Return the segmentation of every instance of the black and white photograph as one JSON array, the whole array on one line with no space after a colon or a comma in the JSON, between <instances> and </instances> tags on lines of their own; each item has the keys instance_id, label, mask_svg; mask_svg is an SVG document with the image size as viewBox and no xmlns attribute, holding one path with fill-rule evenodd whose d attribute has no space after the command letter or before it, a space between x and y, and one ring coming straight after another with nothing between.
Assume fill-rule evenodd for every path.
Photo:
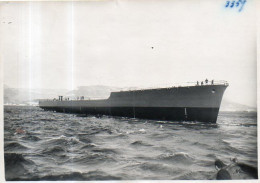
<instances>
[{"instance_id":1,"label":"black and white photograph","mask_svg":"<svg viewBox=\"0 0 260 183\"><path fill-rule=\"evenodd\" d=\"M97 0L85 1L0 1L0 48L2 67L3 115L2 123L3 181L121 181L184 180L258 180L257 123L257 49L256 0Z\"/></svg>"}]
</instances>

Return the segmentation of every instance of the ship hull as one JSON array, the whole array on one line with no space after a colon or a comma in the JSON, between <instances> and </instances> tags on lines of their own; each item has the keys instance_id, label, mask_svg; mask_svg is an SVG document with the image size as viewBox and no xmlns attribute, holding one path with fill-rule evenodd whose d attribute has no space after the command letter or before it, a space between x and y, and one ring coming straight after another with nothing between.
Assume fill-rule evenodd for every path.
<instances>
[{"instance_id":1,"label":"ship hull","mask_svg":"<svg viewBox=\"0 0 260 183\"><path fill-rule=\"evenodd\" d=\"M193 121L206 122L215 123L217 119L219 108L201 108L195 107L197 108L174 107L93 107L54 107L42 107L43 109L48 110L59 112L70 113L74 113L92 115L101 115L116 116L133 118L150 119L156 120L179 121Z\"/></svg>"},{"instance_id":2,"label":"ship hull","mask_svg":"<svg viewBox=\"0 0 260 183\"><path fill-rule=\"evenodd\" d=\"M182 121L195 121L215 123L216 122L223 94L227 86L228 85L206 85L202 86L182 87L163 88L146 90L125 91L119 92L111 92L109 99L99 100L46 100L38 102L40 107L46 110L51 110L59 112L76 113L80 113L92 115L101 115L120 116L133 118L137 118L161 120Z\"/></svg>"}]
</instances>

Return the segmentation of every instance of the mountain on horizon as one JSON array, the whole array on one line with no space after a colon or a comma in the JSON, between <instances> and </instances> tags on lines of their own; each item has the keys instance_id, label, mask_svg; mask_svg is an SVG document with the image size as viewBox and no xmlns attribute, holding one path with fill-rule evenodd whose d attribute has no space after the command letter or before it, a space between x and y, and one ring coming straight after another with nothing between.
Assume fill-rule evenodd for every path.
<instances>
[{"instance_id":1,"label":"mountain on horizon","mask_svg":"<svg viewBox=\"0 0 260 183\"><path fill-rule=\"evenodd\" d=\"M252 111L256 112L258 110L256 109L258 108L249 106L242 104L238 104L240 103L233 102L229 100L223 99L221 103L220 110L221 111L241 111L254 112Z\"/></svg>"}]
</instances>

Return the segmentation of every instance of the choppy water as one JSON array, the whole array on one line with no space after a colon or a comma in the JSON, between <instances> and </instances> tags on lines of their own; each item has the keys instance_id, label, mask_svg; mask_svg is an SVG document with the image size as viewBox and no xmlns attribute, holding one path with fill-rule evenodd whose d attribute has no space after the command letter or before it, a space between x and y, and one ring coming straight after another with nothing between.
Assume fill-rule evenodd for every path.
<instances>
[{"instance_id":1,"label":"choppy water","mask_svg":"<svg viewBox=\"0 0 260 183\"><path fill-rule=\"evenodd\" d=\"M238 161L257 166L257 122L256 113L240 112L230 112L220 113L217 124L210 124L190 122L170 122L151 120L146 120L104 116L100 117L91 117L45 111L37 107L24 107L4 106L4 137L6 180L113 180L176 179L215 179L216 171L214 161L218 158L229 164L229 158L237 157Z\"/></svg>"}]
</instances>

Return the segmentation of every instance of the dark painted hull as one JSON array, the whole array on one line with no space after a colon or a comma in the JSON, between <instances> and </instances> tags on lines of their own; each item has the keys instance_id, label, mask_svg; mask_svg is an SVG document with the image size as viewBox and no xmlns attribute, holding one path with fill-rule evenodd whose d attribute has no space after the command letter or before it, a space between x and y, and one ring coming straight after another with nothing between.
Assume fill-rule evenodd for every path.
<instances>
[{"instance_id":1,"label":"dark painted hull","mask_svg":"<svg viewBox=\"0 0 260 183\"><path fill-rule=\"evenodd\" d=\"M39 102L39 106L44 109L60 112L80 113L94 115L101 115L120 116L134 118L136 118L176 121L191 121L210 122L215 123L217 119L219 108L221 103L222 97L227 85L205 85L201 86L179 87L140 90L116 92L111 93L108 99L98 100L44 100Z\"/></svg>"},{"instance_id":2,"label":"dark painted hull","mask_svg":"<svg viewBox=\"0 0 260 183\"><path fill-rule=\"evenodd\" d=\"M151 119L159 120L180 121L193 121L208 122L215 123L217 119L219 108L193 108L171 107L94 107L96 108L86 107L41 107L46 110L50 110L58 112L73 113L85 114L94 115L100 115L118 116L134 118Z\"/></svg>"}]
</instances>

